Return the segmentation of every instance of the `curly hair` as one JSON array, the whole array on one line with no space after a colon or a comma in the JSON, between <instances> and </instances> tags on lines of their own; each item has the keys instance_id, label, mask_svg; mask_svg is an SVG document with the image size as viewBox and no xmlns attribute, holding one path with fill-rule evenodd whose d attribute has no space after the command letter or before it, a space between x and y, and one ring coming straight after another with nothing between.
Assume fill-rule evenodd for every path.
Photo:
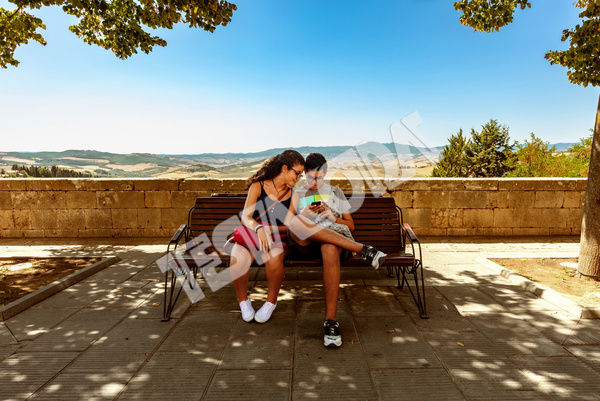
<instances>
[{"instance_id":1,"label":"curly hair","mask_svg":"<svg viewBox=\"0 0 600 401\"><path fill-rule=\"evenodd\" d=\"M306 158L305 168L307 171L312 170L320 170L327 171L327 162L325 157L320 153L310 153Z\"/></svg>"},{"instance_id":2,"label":"curly hair","mask_svg":"<svg viewBox=\"0 0 600 401\"><path fill-rule=\"evenodd\" d=\"M247 188L249 188L253 183L272 179L281 173L282 168L285 164L289 169L298 164L304 166L305 161L302 155L298 152L294 150L288 149L277 155L272 157L264 162L260 169L247 180Z\"/></svg>"}]
</instances>

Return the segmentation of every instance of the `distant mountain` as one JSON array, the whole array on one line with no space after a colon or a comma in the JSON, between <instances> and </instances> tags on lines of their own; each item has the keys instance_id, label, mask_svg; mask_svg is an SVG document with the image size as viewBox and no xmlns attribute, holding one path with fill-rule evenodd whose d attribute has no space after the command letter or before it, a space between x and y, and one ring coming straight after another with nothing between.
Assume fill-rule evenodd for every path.
<instances>
[{"instance_id":1,"label":"distant mountain","mask_svg":"<svg viewBox=\"0 0 600 401\"><path fill-rule=\"evenodd\" d=\"M0 152L0 169L10 171L14 165L49 167L54 165L64 168L72 169L77 172L90 173L100 177L153 177L176 178L201 177L248 177L265 160L282 152L286 148L274 148L258 152L246 153L159 154L136 153L130 154L119 154L89 150L68 150L60 152ZM358 152L362 160L379 161L383 163L399 159L417 167L425 167L434 165L443 146L426 149L395 143L366 142L355 146L306 146L294 149L305 155L314 152L322 153L330 163L331 168L343 168L357 163L356 153ZM564 151L574 143L554 143L558 151Z\"/></svg>"}]
</instances>

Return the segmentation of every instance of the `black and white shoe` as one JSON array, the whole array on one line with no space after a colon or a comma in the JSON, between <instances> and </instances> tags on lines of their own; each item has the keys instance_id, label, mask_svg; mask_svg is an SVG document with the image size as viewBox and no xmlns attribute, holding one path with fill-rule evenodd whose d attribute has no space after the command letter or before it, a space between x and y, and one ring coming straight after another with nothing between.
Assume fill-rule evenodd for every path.
<instances>
[{"instance_id":1,"label":"black and white shoe","mask_svg":"<svg viewBox=\"0 0 600 401\"><path fill-rule=\"evenodd\" d=\"M324 323L324 346L331 348L339 348L342 344L342 340L339 327L339 322L335 320L331 319L327 319Z\"/></svg>"},{"instance_id":2,"label":"black and white shoe","mask_svg":"<svg viewBox=\"0 0 600 401\"><path fill-rule=\"evenodd\" d=\"M362 250L362 257L372 265L376 269L377 269L385 264L385 260L387 256L387 254L377 250L371 246L364 244Z\"/></svg>"}]
</instances>

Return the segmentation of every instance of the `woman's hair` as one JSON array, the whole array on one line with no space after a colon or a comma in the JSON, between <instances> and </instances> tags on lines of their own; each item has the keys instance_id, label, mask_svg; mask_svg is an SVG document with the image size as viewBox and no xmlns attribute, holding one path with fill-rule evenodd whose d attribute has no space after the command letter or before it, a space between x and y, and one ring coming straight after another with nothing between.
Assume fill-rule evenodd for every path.
<instances>
[{"instance_id":1,"label":"woman's hair","mask_svg":"<svg viewBox=\"0 0 600 401\"><path fill-rule=\"evenodd\" d=\"M306 171L313 170L318 170L327 171L327 162L324 156L320 153L310 153L306 158L305 167Z\"/></svg>"},{"instance_id":2,"label":"woman's hair","mask_svg":"<svg viewBox=\"0 0 600 401\"><path fill-rule=\"evenodd\" d=\"M275 178L281 171L284 165L289 168L293 168L293 166L298 164L304 166L305 162L303 156L297 151L288 149L277 155L265 161L259 170L247 180L247 185L248 189L254 182L269 180Z\"/></svg>"}]
</instances>

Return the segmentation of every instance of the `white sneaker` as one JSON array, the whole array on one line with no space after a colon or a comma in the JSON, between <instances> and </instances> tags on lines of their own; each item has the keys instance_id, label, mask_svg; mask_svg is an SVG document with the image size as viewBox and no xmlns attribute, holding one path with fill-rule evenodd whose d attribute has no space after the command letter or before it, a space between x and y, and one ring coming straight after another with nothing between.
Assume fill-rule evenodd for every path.
<instances>
[{"instance_id":1,"label":"white sneaker","mask_svg":"<svg viewBox=\"0 0 600 401\"><path fill-rule=\"evenodd\" d=\"M250 301L252 300L248 299L239 303L242 314L242 317L244 321L249 322L253 320L255 316L255 311L252 306Z\"/></svg>"},{"instance_id":2,"label":"white sneaker","mask_svg":"<svg viewBox=\"0 0 600 401\"><path fill-rule=\"evenodd\" d=\"M256 313L255 317L255 321L259 323L263 323L269 320L273 312L276 307L276 304L271 303L267 301Z\"/></svg>"}]
</instances>

